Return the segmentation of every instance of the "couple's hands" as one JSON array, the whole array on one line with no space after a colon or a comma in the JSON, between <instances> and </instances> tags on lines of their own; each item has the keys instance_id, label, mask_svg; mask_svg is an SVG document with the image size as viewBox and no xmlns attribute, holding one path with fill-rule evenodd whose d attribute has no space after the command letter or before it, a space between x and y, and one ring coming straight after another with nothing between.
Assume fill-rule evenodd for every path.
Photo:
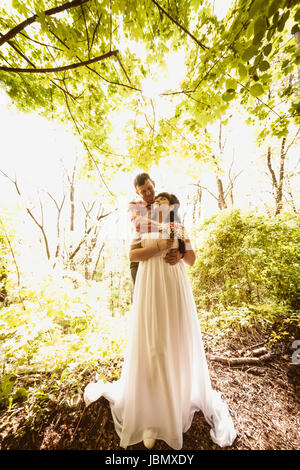
<instances>
[{"instance_id":1,"label":"couple's hands","mask_svg":"<svg viewBox=\"0 0 300 470\"><path fill-rule=\"evenodd\" d=\"M171 249L166 255L164 258L165 261L171 265L175 265L176 263L182 259L182 253L177 249Z\"/></svg>"},{"instance_id":2,"label":"couple's hands","mask_svg":"<svg viewBox=\"0 0 300 470\"><path fill-rule=\"evenodd\" d=\"M160 251L162 251L168 249L173 245L174 239L173 239L167 238L169 239L159 239L157 242L158 247Z\"/></svg>"},{"instance_id":3,"label":"couple's hands","mask_svg":"<svg viewBox=\"0 0 300 470\"><path fill-rule=\"evenodd\" d=\"M182 255L179 251L179 250L175 248L176 249L170 249L172 247L174 240L172 239L159 239L157 243L158 243L158 246L161 251L169 249L164 258L165 261L171 265L175 265L179 261L182 259Z\"/></svg>"}]
</instances>

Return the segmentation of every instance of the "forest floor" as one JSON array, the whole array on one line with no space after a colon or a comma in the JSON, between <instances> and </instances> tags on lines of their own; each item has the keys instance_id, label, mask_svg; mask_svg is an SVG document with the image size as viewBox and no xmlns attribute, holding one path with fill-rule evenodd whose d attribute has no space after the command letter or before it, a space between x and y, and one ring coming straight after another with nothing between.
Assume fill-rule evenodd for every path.
<instances>
[{"instance_id":1,"label":"forest floor","mask_svg":"<svg viewBox=\"0 0 300 470\"><path fill-rule=\"evenodd\" d=\"M247 349L265 338L251 338L251 345L248 338L240 339L237 347L232 340L225 340L217 344L212 344L209 336L203 336L213 388L220 391L229 408L238 435L232 446L225 449L244 450L295 450L300 448L299 430L300 426L300 396L299 389L300 376L299 372L300 364L292 364L291 342L279 343L272 348L272 358L264 363L231 366L209 359L213 356L238 356L241 346ZM76 406L70 407L63 400L59 399L45 410L40 421L36 420L37 425L31 418L30 424L24 413L24 403L8 412L4 409L0 410L0 449L51 450L123 450L119 444L119 438L115 431L109 405L103 397L86 408L82 399ZM201 412L196 412L191 427L183 436L183 450L216 450L220 448L211 441L209 433L210 428ZM165 442L158 440L153 450L172 450ZM86 384L95 377L95 372L88 371L84 378ZM145 450L143 443L128 447L128 450ZM121 370L122 361L110 365Z\"/></svg>"}]
</instances>

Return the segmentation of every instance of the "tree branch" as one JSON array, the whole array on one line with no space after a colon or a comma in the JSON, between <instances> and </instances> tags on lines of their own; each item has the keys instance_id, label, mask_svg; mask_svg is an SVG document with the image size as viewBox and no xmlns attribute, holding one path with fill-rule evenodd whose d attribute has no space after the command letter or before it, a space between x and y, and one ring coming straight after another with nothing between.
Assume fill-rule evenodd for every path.
<instances>
[{"instance_id":1,"label":"tree branch","mask_svg":"<svg viewBox=\"0 0 300 470\"><path fill-rule=\"evenodd\" d=\"M45 47L52 47L50 48L56 49L62 52L63 52L63 49L60 48L56 46L51 45L44 43L41 42L31 38L27 35L24 33L20 33L20 35L21 35L27 39L35 43Z\"/></svg>"},{"instance_id":2,"label":"tree branch","mask_svg":"<svg viewBox=\"0 0 300 470\"><path fill-rule=\"evenodd\" d=\"M94 40L95 39L98 28L99 27L102 16L102 14L100 14L100 15L97 22L96 27L94 29L91 42L89 52L91 51L93 46Z\"/></svg>"},{"instance_id":3,"label":"tree branch","mask_svg":"<svg viewBox=\"0 0 300 470\"><path fill-rule=\"evenodd\" d=\"M69 257L69 260L72 260L77 253L80 249L82 245L85 241L87 237L91 231L94 227L94 225L92 225L86 232L83 239L80 241L77 247ZM108 213L97 217L97 222L103 218L108 216L109 215L115 211L112 211ZM116 208L115 210L117 210Z\"/></svg>"},{"instance_id":4,"label":"tree branch","mask_svg":"<svg viewBox=\"0 0 300 470\"><path fill-rule=\"evenodd\" d=\"M89 60L83 61L79 63L71 64L65 66L50 68L16 68L12 67L0 66L0 70L9 72L28 73L50 73L69 70L73 69L93 63L107 58L112 56L116 56L119 51L115 50Z\"/></svg>"},{"instance_id":5,"label":"tree branch","mask_svg":"<svg viewBox=\"0 0 300 470\"><path fill-rule=\"evenodd\" d=\"M15 46L13 42L9 41L7 41L10 46L24 59L27 63L33 67L35 67L35 66L25 55L22 51ZM3 36L1 32L0 33L0 37L2 37Z\"/></svg>"},{"instance_id":6,"label":"tree branch","mask_svg":"<svg viewBox=\"0 0 300 470\"><path fill-rule=\"evenodd\" d=\"M37 20L38 16L39 15L35 14L22 22L13 28L5 34L4 34L0 40L0 47L9 40L16 36L18 33L28 26L33 23ZM73 7L79 6L89 1L90 0L74 0L64 4L57 7L52 8L43 12L44 16L50 16L61 12L69 9Z\"/></svg>"},{"instance_id":7,"label":"tree branch","mask_svg":"<svg viewBox=\"0 0 300 470\"><path fill-rule=\"evenodd\" d=\"M27 207L25 207L27 212L41 231L44 239L47 257L49 260L50 258L50 254L48 242L46 234L44 229L43 222L43 220L41 225L34 216L30 209ZM14 184L17 192L20 197L22 197L21 194L20 190L17 183L16 177L15 175L15 180L9 177L6 173L1 170L0 171L0 172ZM43 218L43 214L42 212L42 216ZM41 205L41 200L40 203ZM42 211L42 206L41 209Z\"/></svg>"},{"instance_id":8,"label":"tree branch","mask_svg":"<svg viewBox=\"0 0 300 470\"><path fill-rule=\"evenodd\" d=\"M64 95L68 111L72 119L77 131L79 136L81 137L83 144L86 149L89 156L93 162L102 182L111 195L113 195L113 194L107 185L99 169L98 165L93 156L88 146L85 141L82 137L81 132L78 126L78 124L71 111L68 101L67 94Z\"/></svg>"},{"instance_id":9,"label":"tree branch","mask_svg":"<svg viewBox=\"0 0 300 470\"><path fill-rule=\"evenodd\" d=\"M194 36L183 26L179 23L166 12L155 0L151 0L158 8L161 12L165 15L174 23L187 34L204 50L209 49L208 47L203 44Z\"/></svg>"},{"instance_id":10,"label":"tree branch","mask_svg":"<svg viewBox=\"0 0 300 470\"><path fill-rule=\"evenodd\" d=\"M88 29L86 21L86 19L83 6L82 5L81 3L81 9L83 16L85 27L87 40L88 52L88 57L90 60L90 42L89 38ZM111 51L111 48L110 49Z\"/></svg>"},{"instance_id":11,"label":"tree branch","mask_svg":"<svg viewBox=\"0 0 300 470\"><path fill-rule=\"evenodd\" d=\"M190 184L193 185L199 188L204 189L207 191L208 191L209 194L218 201L218 197L213 194L209 189L199 184L194 183Z\"/></svg>"},{"instance_id":12,"label":"tree branch","mask_svg":"<svg viewBox=\"0 0 300 470\"><path fill-rule=\"evenodd\" d=\"M60 251L60 218L61 212L65 199L65 194L63 194L63 198L61 203L59 207L59 205L54 197L48 192L47 193L49 196L53 201L56 207L58 212L57 221L57 245L55 255L55 259L59 257L58 256ZM55 262L53 267L55 267L56 262Z\"/></svg>"},{"instance_id":13,"label":"tree branch","mask_svg":"<svg viewBox=\"0 0 300 470\"><path fill-rule=\"evenodd\" d=\"M34 68L36 69L36 68L35 64L30 61L23 52L19 49L10 41L8 41L8 43L23 59ZM51 82L58 88L62 91L64 92L64 90L57 84L51 78ZM70 97L75 100L78 99L71 94L71 93L67 92L70 96ZM52 55L48 49L48 47L49 46L45 45L50 55ZM2 36L1 32L0 35L1 36Z\"/></svg>"},{"instance_id":14,"label":"tree branch","mask_svg":"<svg viewBox=\"0 0 300 470\"><path fill-rule=\"evenodd\" d=\"M89 66L90 65L85 65L85 67L96 74L102 79L108 83L109 83L121 86L141 92L141 90L137 88L121 83L108 80L97 71ZM55 38L69 50L70 48L63 40L56 35L53 31L49 30L52 35L54 35ZM81 63L81 59L77 56L76 57ZM119 61L119 58L117 54L116 56ZM100 16L99 20L99 22L101 18Z\"/></svg>"}]
</instances>

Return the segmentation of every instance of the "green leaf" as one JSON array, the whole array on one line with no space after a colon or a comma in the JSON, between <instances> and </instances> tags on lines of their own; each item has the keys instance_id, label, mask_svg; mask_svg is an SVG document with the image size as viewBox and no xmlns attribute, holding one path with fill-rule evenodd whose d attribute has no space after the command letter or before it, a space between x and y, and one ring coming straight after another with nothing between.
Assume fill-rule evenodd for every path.
<instances>
[{"instance_id":1,"label":"green leaf","mask_svg":"<svg viewBox=\"0 0 300 470\"><path fill-rule=\"evenodd\" d=\"M263 58L263 54L261 52L255 59L253 65L254 68L256 68Z\"/></svg>"},{"instance_id":2,"label":"green leaf","mask_svg":"<svg viewBox=\"0 0 300 470\"><path fill-rule=\"evenodd\" d=\"M236 80L235 80L231 78L229 79L227 79L225 83L226 83L226 88L228 92L229 89L233 89L234 92L235 88L236 90L237 84Z\"/></svg>"},{"instance_id":3,"label":"green leaf","mask_svg":"<svg viewBox=\"0 0 300 470\"><path fill-rule=\"evenodd\" d=\"M266 28L266 24L265 17L259 17L254 24L254 35L261 33L263 33L263 35Z\"/></svg>"},{"instance_id":4,"label":"green leaf","mask_svg":"<svg viewBox=\"0 0 300 470\"><path fill-rule=\"evenodd\" d=\"M267 35L267 40L270 41L275 32L275 30L273 27L269 29Z\"/></svg>"},{"instance_id":5,"label":"green leaf","mask_svg":"<svg viewBox=\"0 0 300 470\"><path fill-rule=\"evenodd\" d=\"M264 31L261 31L259 32L254 36L253 41L253 45L258 45L262 40L264 36Z\"/></svg>"},{"instance_id":6,"label":"green leaf","mask_svg":"<svg viewBox=\"0 0 300 470\"><path fill-rule=\"evenodd\" d=\"M249 92L250 90L250 94L254 97L257 97L263 94L264 92L264 90L261 84L255 84L251 86Z\"/></svg>"},{"instance_id":7,"label":"green leaf","mask_svg":"<svg viewBox=\"0 0 300 470\"><path fill-rule=\"evenodd\" d=\"M267 44L263 49L263 52L265 56L268 56L270 53L272 49L272 44L271 43Z\"/></svg>"},{"instance_id":8,"label":"green leaf","mask_svg":"<svg viewBox=\"0 0 300 470\"><path fill-rule=\"evenodd\" d=\"M294 34L300 31L300 29L299 24L295 23L292 28L291 33L292 34Z\"/></svg>"},{"instance_id":9,"label":"green leaf","mask_svg":"<svg viewBox=\"0 0 300 470\"><path fill-rule=\"evenodd\" d=\"M293 89L292 85L289 85L289 86L285 88L281 94L282 97L290 95L292 93Z\"/></svg>"},{"instance_id":10,"label":"green leaf","mask_svg":"<svg viewBox=\"0 0 300 470\"><path fill-rule=\"evenodd\" d=\"M242 56L242 59L245 61L249 61L257 52L257 47L252 45L253 46L251 46L245 50Z\"/></svg>"},{"instance_id":11,"label":"green leaf","mask_svg":"<svg viewBox=\"0 0 300 470\"><path fill-rule=\"evenodd\" d=\"M232 100L232 98L233 100L236 94L234 89L233 91L231 88L231 90L227 90L222 96L222 99L226 102L228 102Z\"/></svg>"},{"instance_id":12,"label":"green leaf","mask_svg":"<svg viewBox=\"0 0 300 470\"><path fill-rule=\"evenodd\" d=\"M23 387L19 388L18 388L14 394L13 398L16 400L22 398L26 397L28 395L28 391Z\"/></svg>"},{"instance_id":13,"label":"green leaf","mask_svg":"<svg viewBox=\"0 0 300 470\"><path fill-rule=\"evenodd\" d=\"M276 11L276 12L273 18L273 24L275 27L278 23L279 19L279 11Z\"/></svg>"},{"instance_id":14,"label":"green leaf","mask_svg":"<svg viewBox=\"0 0 300 470\"><path fill-rule=\"evenodd\" d=\"M296 21L300 21L300 7L296 12L295 16L294 17L295 22Z\"/></svg>"},{"instance_id":15,"label":"green leaf","mask_svg":"<svg viewBox=\"0 0 300 470\"><path fill-rule=\"evenodd\" d=\"M278 28L278 31L282 32L284 28L286 22L289 16L290 12L288 11L284 13L279 21L277 28Z\"/></svg>"},{"instance_id":16,"label":"green leaf","mask_svg":"<svg viewBox=\"0 0 300 470\"><path fill-rule=\"evenodd\" d=\"M8 374L10 375L4 375L1 380L0 387L0 397L4 397L8 395L12 392L14 386L15 380L12 374Z\"/></svg>"},{"instance_id":17,"label":"green leaf","mask_svg":"<svg viewBox=\"0 0 300 470\"><path fill-rule=\"evenodd\" d=\"M199 6L202 4L201 0L192 0L191 2L191 6L194 10L198 10Z\"/></svg>"},{"instance_id":18,"label":"green leaf","mask_svg":"<svg viewBox=\"0 0 300 470\"><path fill-rule=\"evenodd\" d=\"M265 2L264 0L254 0L250 8L249 15L250 18L254 18L258 10L260 10Z\"/></svg>"},{"instance_id":19,"label":"green leaf","mask_svg":"<svg viewBox=\"0 0 300 470\"><path fill-rule=\"evenodd\" d=\"M245 65L241 63L238 63L238 66L239 74L241 78L245 78L246 77L248 72L247 73L247 69Z\"/></svg>"},{"instance_id":20,"label":"green leaf","mask_svg":"<svg viewBox=\"0 0 300 470\"><path fill-rule=\"evenodd\" d=\"M283 0L273 0L273 1L270 6L268 10L268 16L269 18L274 15L275 12L280 8L282 1Z\"/></svg>"},{"instance_id":21,"label":"green leaf","mask_svg":"<svg viewBox=\"0 0 300 470\"><path fill-rule=\"evenodd\" d=\"M268 62L264 60L265 61L263 61L258 65L260 66L258 66L261 71L264 71L270 68L270 66L269 62Z\"/></svg>"}]
</instances>

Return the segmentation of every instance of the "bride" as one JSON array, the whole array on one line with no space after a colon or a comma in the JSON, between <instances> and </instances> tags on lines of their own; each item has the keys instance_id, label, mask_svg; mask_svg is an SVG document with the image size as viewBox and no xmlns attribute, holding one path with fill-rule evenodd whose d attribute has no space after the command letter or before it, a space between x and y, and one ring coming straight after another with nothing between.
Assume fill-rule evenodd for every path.
<instances>
[{"instance_id":1,"label":"bride","mask_svg":"<svg viewBox=\"0 0 300 470\"><path fill-rule=\"evenodd\" d=\"M222 400L220 394L212 388L192 290L183 261L171 266L163 260L168 249L177 247L184 255L185 261L192 266L196 258L195 253L185 233L177 212L179 204L177 197L164 192L155 197L154 214L151 231L141 230L139 238L131 245L130 260L139 262L134 292L127 347L120 379L111 383L98 382L87 385L84 392L84 399L87 406L101 396L109 400L116 431L120 438L120 446L124 448L142 441L148 449L153 447L157 438L163 440L174 449L182 449L183 433L190 428L195 411L202 411L206 420L211 426L210 435L213 441L221 447L230 446L237 436L226 404Z\"/></svg>"}]
</instances>

